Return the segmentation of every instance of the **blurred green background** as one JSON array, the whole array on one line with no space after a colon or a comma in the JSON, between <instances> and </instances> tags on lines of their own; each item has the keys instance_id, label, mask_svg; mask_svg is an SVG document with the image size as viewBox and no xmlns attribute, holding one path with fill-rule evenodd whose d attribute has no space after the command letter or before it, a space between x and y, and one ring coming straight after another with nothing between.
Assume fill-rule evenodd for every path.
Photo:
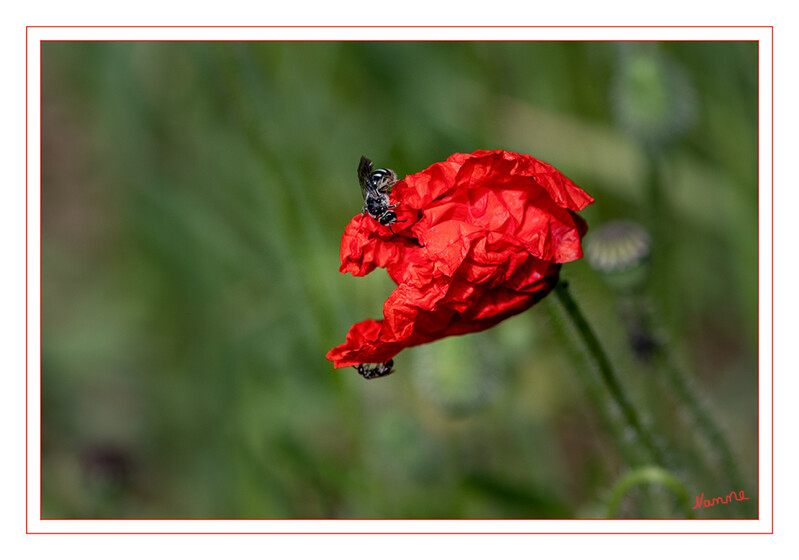
<instances>
[{"instance_id":1,"label":"blurred green background","mask_svg":"<svg viewBox=\"0 0 799 560\"><path fill-rule=\"evenodd\" d=\"M404 177L456 152L499 148L531 154L556 166L597 200L583 213L593 233L612 220L633 220L644 226L653 240L645 284L633 296L651 320L650 332L667 350L728 438L746 484L732 489L715 454L665 375L629 347L624 311L629 294L583 260L563 266L563 275L606 347L627 389L675 459L672 469L691 495L718 496L741 490L757 501L757 43L461 42L48 42L42 45L42 509L43 518L602 518L610 490L630 468L627 435L613 437L619 418L553 297L484 333L448 339L400 353L391 377L366 382L351 368L334 370L324 356L358 320L378 318L393 284L381 269L362 279L338 273L340 234L362 205L355 169L362 154ZM683 514L663 487L639 487L623 496L619 517L678 517ZM743 517L738 503L697 511L699 517Z\"/></svg>"}]
</instances>

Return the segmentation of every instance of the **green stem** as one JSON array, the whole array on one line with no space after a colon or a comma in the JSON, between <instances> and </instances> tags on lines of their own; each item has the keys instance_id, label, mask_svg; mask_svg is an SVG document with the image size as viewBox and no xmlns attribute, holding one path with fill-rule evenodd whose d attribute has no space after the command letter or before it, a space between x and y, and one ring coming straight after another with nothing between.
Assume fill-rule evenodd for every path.
<instances>
[{"instance_id":1,"label":"green stem","mask_svg":"<svg viewBox=\"0 0 799 560\"><path fill-rule=\"evenodd\" d=\"M654 462L660 465L666 465L665 458L662 451L656 444L653 437L640 420L640 417L621 385L602 346L579 308L569 292L566 282L562 281L555 286L555 292L562 305L584 342L588 351L594 359L596 363L603 381L628 424L636 434L638 440L644 447Z\"/></svg>"},{"instance_id":2,"label":"green stem","mask_svg":"<svg viewBox=\"0 0 799 560\"><path fill-rule=\"evenodd\" d=\"M650 361L645 362L650 369L648 378L656 378L672 390L693 418L691 426L704 438L714 452L713 456L717 461L731 488L737 491L745 489L744 480L733 452L723 432L713 418L707 406L702 402L701 394L693 380L680 369L666 344L657 343ZM632 293L622 293L620 303L626 303L630 311L628 315L628 329L642 329L649 333L652 333L651 318L643 311L649 307L645 300L634 301ZM754 502L741 505L747 513L753 514Z\"/></svg>"},{"instance_id":3,"label":"green stem","mask_svg":"<svg viewBox=\"0 0 799 560\"><path fill-rule=\"evenodd\" d=\"M721 430L714 421L707 409L700 401L695 390L691 386L683 374L661 350L656 358L660 367L666 374L668 380L677 394L694 418L694 424L708 442L716 451L722 470L727 476L728 482L734 490L739 491L745 489L743 477L726 438ZM747 505L751 510L753 502Z\"/></svg>"},{"instance_id":4,"label":"green stem","mask_svg":"<svg viewBox=\"0 0 799 560\"><path fill-rule=\"evenodd\" d=\"M687 518L695 518L693 510L690 506L690 498L683 484L673 475L661 467L649 465L630 471L615 484L612 490L606 506L606 515L608 519L615 518L620 504L623 498L633 487L652 484L664 486L675 494L681 507L684 511Z\"/></svg>"}]
</instances>

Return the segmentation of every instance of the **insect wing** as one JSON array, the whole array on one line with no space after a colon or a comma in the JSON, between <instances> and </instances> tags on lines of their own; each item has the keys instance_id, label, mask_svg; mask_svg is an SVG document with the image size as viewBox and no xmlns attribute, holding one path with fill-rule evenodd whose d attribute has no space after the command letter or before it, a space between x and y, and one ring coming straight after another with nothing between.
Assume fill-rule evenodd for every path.
<instances>
[{"instance_id":1,"label":"insect wing","mask_svg":"<svg viewBox=\"0 0 799 560\"><path fill-rule=\"evenodd\" d=\"M372 180L372 170L373 164L367 157L362 156L358 166L358 170L357 170L359 182L363 198L366 200L368 193L376 193L376 188Z\"/></svg>"}]
</instances>

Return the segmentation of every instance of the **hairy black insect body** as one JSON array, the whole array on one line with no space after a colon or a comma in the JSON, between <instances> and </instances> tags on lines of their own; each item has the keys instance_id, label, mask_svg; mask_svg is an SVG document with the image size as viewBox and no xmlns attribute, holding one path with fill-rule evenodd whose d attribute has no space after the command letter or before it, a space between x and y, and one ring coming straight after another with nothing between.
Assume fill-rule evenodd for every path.
<instances>
[{"instance_id":1,"label":"hairy black insect body","mask_svg":"<svg viewBox=\"0 0 799 560\"><path fill-rule=\"evenodd\" d=\"M393 367L393 359L389 359L387 362L374 365L366 364L361 364L357 366L351 366L356 369L359 374L366 379L372 379L386 376L394 372Z\"/></svg>"},{"instance_id":2,"label":"hairy black insect body","mask_svg":"<svg viewBox=\"0 0 799 560\"><path fill-rule=\"evenodd\" d=\"M363 212L385 226L390 226L398 221L396 213L390 210L398 205L390 203L389 195L392 187L397 181L396 173L392 170L383 168L373 170L373 162L362 155L357 172L360 186L364 201Z\"/></svg>"}]
</instances>

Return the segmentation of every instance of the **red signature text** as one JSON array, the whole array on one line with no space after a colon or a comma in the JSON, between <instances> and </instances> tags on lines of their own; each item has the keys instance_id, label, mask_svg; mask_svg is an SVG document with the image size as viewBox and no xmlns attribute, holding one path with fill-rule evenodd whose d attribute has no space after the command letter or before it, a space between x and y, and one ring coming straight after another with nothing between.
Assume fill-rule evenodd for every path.
<instances>
[{"instance_id":1,"label":"red signature text","mask_svg":"<svg viewBox=\"0 0 799 560\"><path fill-rule=\"evenodd\" d=\"M737 493L734 491L724 497L721 496L710 499L705 499L704 493L696 496L696 505L691 509L696 509L704 507L708 508L720 504L727 504L734 500L739 501L749 500L751 498L745 497L743 489Z\"/></svg>"}]
</instances>

